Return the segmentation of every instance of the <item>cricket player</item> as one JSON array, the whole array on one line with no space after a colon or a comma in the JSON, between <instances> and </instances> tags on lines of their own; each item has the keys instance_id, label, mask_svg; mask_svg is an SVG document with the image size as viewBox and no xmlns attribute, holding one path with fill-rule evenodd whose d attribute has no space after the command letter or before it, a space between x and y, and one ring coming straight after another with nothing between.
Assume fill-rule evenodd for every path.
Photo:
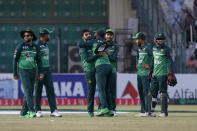
<instances>
[{"instance_id":1,"label":"cricket player","mask_svg":"<svg viewBox=\"0 0 197 131\"><path fill-rule=\"evenodd\" d=\"M141 31L134 36L133 35L133 39L135 39L138 46L137 56L136 59L137 77L137 85L140 98L141 102L141 113L136 116L141 117L145 117L149 116L150 108L150 96L151 98L150 89L150 84L148 79L148 75L150 67L150 66L152 59L152 46L148 43L145 42L145 36Z\"/></svg>"},{"instance_id":2,"label":"cricket player","mask_svg":"<svg viewBox=\"0 0 197 131\"><path fill-rule=\"evenodd\" d=\"M116 90L117 88L116 89L117 74L116 76L117 68L116 70L117 64L116 66L118 58L119 46L113 41L114 37L114 31L111 29L107 29L105 35L105 39L108 46L106 50L106 54L108 55L112 68L112 73L110 79L111 79L110 82L112 83L109 83L112 102L112 109L114 113L115 116L116 114Z\"/></svg>"},{"instance_id":3,"label":"cricket player","mask_svg":"<svg viewBox=\"0 0 197 131\"><path fill-rule=\"evenodd\" d=\"M80 55L84 70L86 81L88 89L87 103L87 107L88 115L91 117L95 116L94 115L94 97L96 88L96 84L95 71L96 71L95 66L95 59L100 56L96 54L93 54L91 46L87 47L83 47L79 49L79 51ZM79 45L86 44L86 42L90 41L92 38L91 39L91 34L89 30L88 29L84 29L83 31L82 29L81 35L82 39Z\"/></svg>"},{"instance_id":4,"label":"cricket player","mask_svg":"<svg viewBox=\"0 0 197 131\"><path fill-rule=\"evenodd\" d=\"M155 44L153 47L153 58L151 70L149 74L149 77L150 79L152 75L151 84L151 89L152 101L151 116L155 117L156 116L155 109L157 103L157 99L158 93L158 91L160 95L161 109L161 114L158 116L161 117L167 117L168 115L168 94L167 90L168 88L167 84L171 86L175 86L177 83L176 78L174 73L174 69L173 62L171 56L171 49L166 45L165 44L165 40L166 38L164 34L165 33L159 32L157 33L156 33L154 38Z\"/></svg>"},{"instance_id":5,"label":"cricket player","mask_svg":"<svg viewBox=\"0 0 197 131\"><path fill-rule=\"evenodd\" d=\"M110 84L109 84L111 79L110 78L112 74L112 67L108 56L105 50L107 48L107 44L103 44L105 43L104 39L105 33L103 30L99 30L95 32L95 38L96 38L94 43L93 44L92 51L93 49L94 54L98 54L100 57L97 58L95 62L96 74L96 81L98 88L99 101L100 105L100 109L98 113L95 115L100 116L114 116L112 108L112 102L110 90Z\"/></svg>"},{"instance_id":6,"label":"cricket player","mask_svg":"<svg viewBox=\"0 0 197 131\"><path fill-rule=\"evenodd\" d=\"M104 39L105 35L105 32L102 30L97 30L94 35L96 39L86 42L86 44L80 44L80 48L85 47L91 46L93 54L98 56L100 57L96 57L95 63L96 75L96 83L98 87L99 101L99 112L95 115L98 116L114 116L111 102L112 102L111 97L110 89L109 85L110 81L110 77L112 73L112 67L109 59L105 51L106 47L107 49L107 44L106 44Z\"/></svg>"},{"instance_id":7,"label":"cricket player","mask_svg":"<svg viewBox=\"0 0 197 131\"><path fill-rule=\"evenodd\" d=\"M53 32L45 28L42 29L41 29L39 33L40 33L40 39L37 44L40 48L40 54L42 61L43 70L44 76L43 80L38 80L37 85L36 83L35 101L35 106L36 116L39 117L43 117L41 110L41 100L43 85L45 85L46 92L50 108L51 113L50 116L55 117L62 117L62 115L57 111L56 100L54 90L52 75L50 68L49 55L49 48L47 43L50 39L50 34Z\"/></svg>"},{"instance_id":8,"label":"cricket player","mask_svg":"<svg viewBox=\"0 0 197 131\"><path fill-rule=\"evenodd\" d=\"M33 95L35 80L36 72L36 68L38 68L38 72L40 80L42 80L44 76L42 70L42 65L40 53L40 48L34 42L36 39L36 37L33 32L29 29L21 31L21 36L24 40L24 42L23 43L18 45L15 50L14 52L13 65L13 72L14 78L16 81L19 77L20 76L24 93L24 97L23 102L22 109L20 113L20 117L22 117L31 118L36 116L35 109L34 111Z\"/></svg>"}]
</instances>

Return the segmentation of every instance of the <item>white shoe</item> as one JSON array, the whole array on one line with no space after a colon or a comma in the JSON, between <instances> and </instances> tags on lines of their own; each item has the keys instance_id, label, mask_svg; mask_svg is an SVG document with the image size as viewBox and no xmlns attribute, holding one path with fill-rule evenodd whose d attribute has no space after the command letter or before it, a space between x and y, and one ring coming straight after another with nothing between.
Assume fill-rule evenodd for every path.
<instances>
[{"instance_id":1,"label":"white shoe","mask_svg":"<svg viewBox=\"0 0 197 131\"><path fill-rule=\"evenodd\" d=\"M156 117L156 112L151 112L150 115L152 117Z\"/></svg>"},{"instance_id":2,"label":"white shoe","mask_svg":"<svg viewBox=\"0 0 197 131\"><path fill-rule=\"evenodd\" d=\"M116 111L113 111L115 117L116 115L117 117L117 115Z\"/></svg>"},{"instance_id":3,"label":"white shoe","mask_svg":"<svg viewBox=\"0 0 197 131\"><path fill-rule=\"evenodd\" d=\"M137 117L144 117L142 116L146 113L140 113L135 115Z\"/></svg>"},{"instance_id":4,"label":"white shoe","mask_svg":"<svg viewBox=\"0 0 197 131\"><path fill-rule=\"evenodd\" d=\"M42 112L41 111L37 111L36 116L37 117L43 117Z\"/></svg>"},{"instance_id":5,"label":"white shoe","mask_svg":"<svg viewBox=\"0 0 197 131\"><path fill-rule=\"evenodd\" d=\"M62 115L56 110L53 112L52 112L50 116L55 117L62 117Z\"/></svg>"},{"instance_id":6,"label":"white shoe","mask_svg":"<svg viewBox=\"0 0 197 131\"><path fill-rule=\"evenodd\" d=\"M158 116L161 117L167 117L168 115L164 113L162 113Z\"/></svg>"},{"instance_id":7,"label":"white shoe","mask_svg":"<svg viewBox=\"0 0 197 131\"><path fill-rule=\"evenodd\" d=\"M142 117L149 117L151 115L147 112L143 114Z\"/></svg>"}]
</instances>

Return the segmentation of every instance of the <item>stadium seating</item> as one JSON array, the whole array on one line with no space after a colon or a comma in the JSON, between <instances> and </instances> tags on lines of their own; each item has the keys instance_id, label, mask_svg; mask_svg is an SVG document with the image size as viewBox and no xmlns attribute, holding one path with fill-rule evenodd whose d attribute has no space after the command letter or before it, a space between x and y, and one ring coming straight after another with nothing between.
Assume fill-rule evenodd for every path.
<instances>
[{"instance_id":1,"label":"stadium seating","mask_svg":"<svg viewBox=\"0 0 197 131\"><path fill-rule=\"evenodd\" d=\"M31 28L35 32L38 37L39 28L46 27L51 29L55 32L51 36L51 40L49 46L51 50L50 54L51 60L51 67L53 72L57 72L57 46L58 30L61 29L62 53L61 59L62 61L62 71L65 72L67 71L66 63L67 45L77 44L80 40L80 33L83 28L87 28L92 31L99 28L106 27L106 23L102 23L88 24L90 23L82 24L73 23L71 24L65 24L61 22L62 24L57 23L45 24L37 22L35 23L24 23L15 24L15 20L32 20L36 21L36 20L40 21L45 20L73 20L88 19L86 20L93 19L107 19L107 0L47 0L0 0L0 20L6 20L13 21L13 23L1 23L0 26L0 72L12 72L12 65L13 53L15 46L23 41L20 37L20 31L27 28Z\"/></svg>"},{"instance_id":2,"label":"stadium seating","mask_svg":"<svg viewBox=\"0 0 197 131\"><path fill-rule=\"evenodd\" d=\"M67 45L76 45L80 40L80 33L82 29L87 28L91 30L93 30L107 25L104 24L1 24L0 27L0 59L1 63L0 68L0 72L12 72L12 66L13 52L16 45L22 42L24 42L23 41L20 36L20 31L27 28L31 28L35 33L39 38L39 35L38 33L41 27L46 27L53 30L54 32L51 36L51 40L49 43L51 62L51 67L53 72L57 72L57 57L58 29L61 29L62 35L61 39L62 43L62 50L61 48L62 54L62 71L66 72L66 65L67 65L66 61Z\"/></svg>"}]
</instances>

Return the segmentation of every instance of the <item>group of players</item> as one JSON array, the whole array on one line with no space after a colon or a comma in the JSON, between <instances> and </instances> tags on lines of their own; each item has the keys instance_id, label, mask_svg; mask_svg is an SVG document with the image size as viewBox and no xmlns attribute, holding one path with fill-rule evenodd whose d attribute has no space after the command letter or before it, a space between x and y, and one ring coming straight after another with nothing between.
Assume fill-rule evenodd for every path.
<instances>
[{"instance_id":1,"label":"group of players","mask_svg":"<svg viewBox=\"0 0 197 131\"><path fill-rule=\"evenodd\" d=\"M50 34L53 32L49 30L44 28L39 31L40 37L38 43L35 43L36 39L37 39L35 35L32 30L29 29L21 31L21 37L25 41L17 46L14 52L13 65L13 71L14 79L16 80L20 77L22 85L24 92L24 97L23 102L22 109L20 113L20 117L31 118L36 116L38 117L42 117L41 106L40 107L43 85L45 85L49 104L51 112L51 116L56 117L61 117L62 115L57 111L56 100L54 92L54 88L53 84L52 75L50 70L49 57L49 50L47 42L50 40ZM34 108L33 97L34 87L36 84L35 91L35 106Z\"/></svg>"},{"instance_id":2,"label":"group of players","mask_svg":"<svg viewBox=\"0 0 197 131\"><path fill-rule=\"evenodd\" d=\"M117 80L116 71L117 73L116 65L118 58L119 47L116 42L113 41L114 37L114 32L112 29L102 30L98 30L94 32L93 37L89 29L84 29L81 33L81 41L79 44L79 52L83 66L88 89L87 106L88 115L93 118L94 114L94 98L96 87L98 87L99 105L99 109L96 116L103 117L110 117L116 115L116 78ZM22 109L19 117L33 118L31 117L42 117L41 106L40 107L43 84L45 85L49 104L51 112L51 116L60 117L62 116L57 110L52 77L49 61L49 50L47 42L49 41L52 31L44 28L39 32L40 36L40 40L35 45L36 38L35 34L29 29L21 31L21 37L25 40L15 48L13 62L13 71L14 79L18 79L20 75L22 85L24 92L24 97ZM140 32L131 38L135 39L138 46L136 61L138 90L141 102L141 112L136 116L141 117L147 117L149 116L156 117L155 109L157 102L158 93L160 94L161 112L160 117L168 117L168 95L167 91L168 85L173 86L177 84L176 78L174 72L173 62L171 56L171 50L165 43L166 36L160 32L156 33L154 39L154 45L145 42L145 35ZM36 85L35 92L35 108L33 101L33 94L35 85Z\"/></svg>"},{"instance_id":3,"label":"group of players","mask_svg":"<svg viewBox=\"0 0 197 131\"><path fill-rule=\"evenodd\" d=\"M159 32L155 34L154 39L154 43L153 47L151 44L145 42L145 36L143 33L139 32L132 38L136 40L138 47L138 48L136 60L137 76L137 82L138 90L141 102L141 112L136 116L141 117L146 117L150 116L152 117L156 117L155 106L156 108L158 93L160 94L161 114L160 113L159 117L167 117L168 115L168 91L167 93L168 86L174 86L178 83L177 82L174 72L173 62L171 56L172 53L170 48L166 45L165 44L166 37L165 37L164 33Z\"/></svg>"},{"instance_id":4,"label":"group of players","mask_svg":"<svg viewBox=\"0 0 197 131\"><path fill-rule=\"evenodd\" d=\"M84 29L81 33L82 40L81 41L79 45L80 49L79 50L80 55L84 69L86 80L88 88L88 99L87 97L88 104L87 108L89 116L92 117L94 116L94 97L96 88L96 84L98 86L99 106L99 110L96 116L114 116L116 113L116 64L118 57L119 48L117 44L113 41L114 35L114 31L111 29L107 29L106 31L102 30L98 30L94 32L93 37L88 29Z\"/></svg>"},{"instance_id":5,"label":"group of players","mask_svg":"<svg viewBox=\"0 0 197 131\"><path fill-rule=\"evenodd\" d=\"M88 112L89 116L94 116L94 97L96 85L98 86L99 102L99 111L95 116L114 116L116 112L116 64L118 57L119 48L117 44L113 41L114 35L114 31L108 28L105 32L101 30L94 32L94 38L92 38L89 30L85 29L81 33L82 37L82 41L79 45L80 49L80 54L83 65L87 83L88 87ZM177 82L174 72L173 62L171 56L171 50L165 43L166 38L164 33L159 32L155 34L154 41L154 45L145 42L145 35L140 32L131 38L136 40L138 47L136 59L137 77L137 82L138 90L141 102L141 112L136 116L141 117L156 117L155 106L156 108L158 94L160 94L161 112L160 117L168 117L168 91L167 93L168 86L176 86Z\"/></svg>"}]
</instances>

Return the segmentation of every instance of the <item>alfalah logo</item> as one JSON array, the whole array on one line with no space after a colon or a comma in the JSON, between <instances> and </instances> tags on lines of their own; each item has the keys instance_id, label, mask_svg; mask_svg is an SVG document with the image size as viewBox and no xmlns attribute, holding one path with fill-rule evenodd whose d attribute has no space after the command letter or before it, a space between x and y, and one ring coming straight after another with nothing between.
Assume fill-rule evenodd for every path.
<instances>
[{"instance_id":1,"label":"alfalah logo","mask_svg":"<svg viewBox=\"0 0 197 131\"><path fill-rule=\"evenodd\" d=\"M137 99L138 95L138 93L136 89L134 87L130 81L127 83L127 85L121 97L123 97L127 95L130 95L133 99Z\"/></svg>"}]
</instances>

